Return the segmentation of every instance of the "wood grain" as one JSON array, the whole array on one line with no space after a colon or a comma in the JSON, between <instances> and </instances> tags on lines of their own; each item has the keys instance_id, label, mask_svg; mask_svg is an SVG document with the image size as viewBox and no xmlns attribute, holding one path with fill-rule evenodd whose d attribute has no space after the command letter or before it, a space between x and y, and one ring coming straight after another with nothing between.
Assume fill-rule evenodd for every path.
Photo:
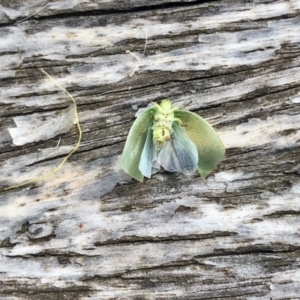
<instances>
[{"instance_id":1,"label":"wood grain","mask_svg":"<svg viewBox=\"0 0 300 300\"><path fill-rule=\"evenodd\" d=\"M4 0L0 6L0 169L0 299L271 299L300 299L299 239L300 227L300 130L300 4L299 0L249 1L60 1L53 2L28 0L21 2ZM121 171L119 160L129 130L135 118L136 109L165 98L202 116L214 126L226 148L226 155L213 173L205 180L162 171L140 184ZM57 174L47 180L17 189L4 191L5 187L46 173L56 167L77 142L76 125L61 133L39 126L44 121L59 119L72 102L39 71L43 68L56 79L76 98L83 135L82 145ZM23 136L24 145L16 145L8 129L17 128L16 121L21 119L34 126L30 133L36 140ZM139 56L140 66L131 78L138 61L126 49ZM143 56L146 35L147 47Z\"/></svg>"}]
</instances>

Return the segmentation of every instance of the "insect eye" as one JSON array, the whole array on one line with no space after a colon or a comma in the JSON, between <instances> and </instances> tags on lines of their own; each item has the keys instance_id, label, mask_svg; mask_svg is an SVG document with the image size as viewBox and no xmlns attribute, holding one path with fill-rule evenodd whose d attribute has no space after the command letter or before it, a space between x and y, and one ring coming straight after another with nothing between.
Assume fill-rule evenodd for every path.
<instances>
[{"instance_id":1,"label":"insect eye","mask_svg":"<svg viewBox=\"0 0 300 300\"><path fill-rule=\"evenodd\" d=\"M165 134L165 131L163 129L162 131L162 136L166 135Z\"/></svg>"}]
</instances>

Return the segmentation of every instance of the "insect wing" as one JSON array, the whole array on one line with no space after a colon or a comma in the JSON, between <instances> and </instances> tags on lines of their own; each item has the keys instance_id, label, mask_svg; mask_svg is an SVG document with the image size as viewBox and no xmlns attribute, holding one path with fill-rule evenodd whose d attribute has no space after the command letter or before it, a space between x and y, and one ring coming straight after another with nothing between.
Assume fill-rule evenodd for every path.
<instances>
[{"instance_id":1,"label":"insect wing","mask_svg":"<svg viewBox=\"0 0 300 300\"><path fill-rule=\"evenodd\" d=\"M159 170L154 162L157 160L157 151L154 146L153 139L153 131L151 128L151 124L148 129L147 136L141 156L139 164L139 169L143 175L149 178L151 177L151 175Z\"/></svg>"},{"instance_id":2,"label":"insect wing","mask_svg":"<svg viewBox=\"0 0 300 300\"><path fill-rule=\"evenodd\" d=\"M157 161L164 169L170 172L177 172L182 173L186 175L192 175L197 170L198 156L197 148L195 144L190 140L186 133L184 128L175 124L173 126L173 139L167 142L164 146L159 153Z\"/></svg>"},{"instance_id":3,"label":"insect wing","mask_svg":"<svg viewBox=\"0 0 300 300\"><path fill-rule=\"evenodd\" d=\"M143 149L146 141L148 129L153 121L153 114L156 108L150 108L145 111L140 115L138 117L133 124L129 132L127 140L122 154L120 163L123 169L132 177L139 181L143 181L143 175L139 169L139 164Z\"/></svg>"},{"instance_id":4,"label":"insect wing","mask_svg":"<svg viewBox=\"0 0 300 300\"><path fill-rule=\"evenodd\" d=\"M175 124L173 126L173 130L174 144L178 157L182 167L183 171L184 174L189 175L193 174L197 170L198 158L198 153L196 145L191 141L186 132L184 128Z\"/></svg>"},{"instance_id":5,"label":"insect wing","mask_svg":"<svg viewBox=\"0 0 300 300\"><path fill-rule=\"evenodd\" d=\"M195 144L197 148L199 157L198 164L198 168L200 175L204 178L214 169L225 153L225 149L220 139L215 131L209 123L200 117L196 114L188 111L177 110L175 113L175 117L180 119L185 126L185 129L188 136Z\"/></svg>"}]
</instances>

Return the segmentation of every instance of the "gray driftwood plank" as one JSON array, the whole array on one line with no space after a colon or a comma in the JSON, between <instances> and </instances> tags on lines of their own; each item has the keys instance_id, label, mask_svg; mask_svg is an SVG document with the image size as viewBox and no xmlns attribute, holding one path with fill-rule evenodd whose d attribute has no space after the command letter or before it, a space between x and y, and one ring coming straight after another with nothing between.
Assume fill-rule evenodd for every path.
<instances>
[{"instance_id":1,"label":"gray driftwood plank","mask_svg":"<svg viewBox=\"0 0 300 300\"><path fill-rule=\"evenodd\" d=\"M300 299L300 178L300 1L208 1L201 4L190 1L54 1L4 1L0 5L0 133L0 299L272 299ZM207 119L216 129L226 148L226 155L215 171L204 181L196 174L192 178L162 171L142 184L130 179L120 168L119 159L129 130L135 118L136 109L166 97ZM43 68L60 82L76 98L83 135L82 145L57 174L46 180L14 190L2 191L5 187L46 173L56 167L77 141L77 132L72 119L61 128L70 101L38 68ZM125 50L131 51L140 58L140 65L131 78L138 61ZM19 127L13 131L19 136L12 139L9 129ZM146 52L143 56L146 34L148 38ZM33 125L24 133L25 124ZM22 20L36 12L35 16Z\"/></svg>"}]
</instances>

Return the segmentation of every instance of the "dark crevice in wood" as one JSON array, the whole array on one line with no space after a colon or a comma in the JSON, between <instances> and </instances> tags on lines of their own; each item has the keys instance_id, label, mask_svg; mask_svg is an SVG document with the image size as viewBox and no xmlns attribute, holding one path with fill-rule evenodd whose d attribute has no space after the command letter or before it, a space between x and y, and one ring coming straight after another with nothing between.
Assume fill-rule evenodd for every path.
<instances>
[{"instance_id":1,"label":"dark crevice in wood","mask_svg":"<svg viewBox=\"0 0 300 300\"><path fill-rule=\"evenodd\" d=\"M87 257L86 254L82 254L73 252L64 252L60 251L60 253L57 253L53 251L48 250L44 250L41 252L23 255L8 255L7 257L12 259L23 258L27 259L34 258L47 258L54 257L59 258L64 257L70 259L70 258L74 258ZM101 255L88 255L88 257L93 258L101 257Z\"/></svg>"},{"instance_id":2,"label":"dark crevice in wood","mask_svg":"<svg viewBox=\"0 0 300 300\"><path fill-rule=\"evenodd\" d=\"M62 102L59 106L55 105L56 106L53 105L45 107L41 107L37 106L34 107L34 111L22 110L22 107L19 107L19 110L12 113L10 113L0 114L0 117L7 118L12 118L22 116L29 116L33 114L40 113L54 112L53 113L53 114L57 113L57 114L61 113L61 110L65 109L71 105L73 103L70 103ZM25 97L29 97L34 96L32 95L28 96ZM28 109L28 107L23 107L26 109ZM33 95L35 96L39 96L40 95Z\"/></svg>"},{"instance_id":3,"label":"dark crevice in wood","mask_svg":"<svg viewBox=\"0 0 300 300\"><path fill-rule=\"evenodd\" d=\"M10 237L8 237L4 239L0 244L0 248L12 248L17 244L19 243L14 243L10 242Z\"/></svg>"},{"instance_id":4,"label":"dark crevice in wood","mask_svg":"<svg viewBox=\"0 0 300 300\"><path fill-rule=\"evenodd\" d=\"M195 0L197 1L182 2L170 1L163 3L145 6L138 6L136 7L128 6L128 10L122 5L115 9L109 8L106 10L95 10L77 11L73 11L69 13L59 13L54 15L46 16L33 16L26 20L26 22L34 20L35 21L46 21L60 19L77 18L81 17L102 16L113 14L116 15L122 15L135 13L142 12L149 12L166 10L180 8L189 8L187 7L195 8L197 5L201 4L218 2L220 0ZM11 26L18 26L19 22L25 19L27 17L20 17L12 22L4 24L0 24L0 28Z\"/></svg>"},{"instance_id":5,"label":"dark crevice in wood","mask_svg":"<svg viewBox=\"0 0 300 300\"><path fill-rule=\"evenodd\" d=\"M296 253L300 250L300 246L297 246L285 244L278 244L276 245L254 245L242 247L240 247L235 250L226 250L222 249L218 250L215 250L211 253L197 256L195 259L197 258L216 257L222 257L236 255L240 256L251 255L267 254L282 253ZM279 249L276 249L277 245Z\"/></svg>"},{"instance_id":6,"label":"dark crevice in wood","mask_svg":"<svg viewBox=\"0 0 300 300\"><path fill-rule=\"evenodd\" d=\"M213 233L205 234L193 234L186 236L172 236L172 235L165 237L147 237L129 236L125 236L120 239L112 240L106 240L102 242L96 242L95 241L94 246L98 247L100 246L115 245L122 245L127 244L129 245L133 243L137 245L137 244L158 243L171 243L183 241L189 241L209 239L218 237L231 236L237 235L237 233L235 232L211 232Z\"/></svg>"},{"instance_id":7,"label":"dark crevice in wood","mask_svg":"<svg viewBox=\"0 0 300 300\"><path fill-rule=\"evenodd\" d=\"M4 288L2 293L1 289L1 296L5 297L6 296L10 297L12 294L14 298L15 297L21 297L18 299L31 300L59 300L63 299L70 300L80 300L83 296L89 297L90 293L93 289L92 287L84 286L76 287L76 286L65 288L57 288L53 287L49 288L33 286L34 287L26 286L24 283L22 287L21 285L18 289L13 289L9 286Z\"/></svg>"},{"instance_id":8,"label":"dark crevice in wood","mask_svg":"<svg viewBox=\"0 0 300 300\"><path fill-rule=\"evenodd\" d=\"M279 218L289 216L296 216L300 215L300 211L290 210L284 210L280 211L277 211L270 214L265 214L261 217L268 218Z\"/></svg>"},{"instance_id":9,"label":"dark crevice in wood","mask_svg":"<svg viewBox=\"0 0 300 300\"><path fill-rule=\"evenodd\" d=\"M35 244L47 242L56 237L56 236L55 232L52 232L52 233L46 236L39 238L34 238L28 237L28 238L32 244Z\"/></svg>"},{"instance_id":10,"label":"dark crevice in wood","mask_svg":"<svg viewBox=\"0 0 300 300\"><path fill-rule=\"evenodd\" d=\"M124 143L126 136L123 137L125 138L120 141L113 141L104 145L89 148L80 150L80 148L73 154L71 158L68 159L69 163L70 162L78 160L76 158L77 155L96 150L102 149L107 147ZM44 159L40 160L36 160L35 162L30 164L25 164L27 165L23 168L35 166L41 164L64 158L68 153L67 151L67 153L58 155ZM107 139L98 140L100 141L111 140L111 138ZM7 153L9 152L5 152L3 153ZM20 155L19 153L16 155ZM72 146L73 145L68 145L70 146ZM67 145L63 145L66 146L68 146Z\"/></svg>"},{"instance_id":11,"label":"dark crevice in wood","mask_svg":"<svg viewBox=\"0 0 300 300\"><path fill-rule=\"evenodd\" d=\"M28 231L29 227L30 227L30 223L27 221L26 223L22 224L21 229L16 232L16 234L22 234Z\"/></svg>"}]
</instances>

